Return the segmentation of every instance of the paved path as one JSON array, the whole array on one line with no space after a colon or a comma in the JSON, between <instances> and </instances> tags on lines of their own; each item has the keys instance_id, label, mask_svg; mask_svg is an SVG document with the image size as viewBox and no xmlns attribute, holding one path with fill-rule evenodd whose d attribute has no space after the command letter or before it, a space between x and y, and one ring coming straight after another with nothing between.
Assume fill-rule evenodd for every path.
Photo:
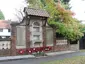
<instances>
[{"instance_id":1,"label":"paved path","mask_svg":"<svg viewBox=\"0 0 85 64\"><path fill-rule=\"evenodd\" d=\"M43 62L48 62L49 61L62 59L66 58L70 58L76 56L85 56L85 52L75 52L66 54L51 56L47 57L36 58L32 58L28 59L18 60L6 61L0 62L0 64L41 64Z\"/></svg>"}]
</instances>

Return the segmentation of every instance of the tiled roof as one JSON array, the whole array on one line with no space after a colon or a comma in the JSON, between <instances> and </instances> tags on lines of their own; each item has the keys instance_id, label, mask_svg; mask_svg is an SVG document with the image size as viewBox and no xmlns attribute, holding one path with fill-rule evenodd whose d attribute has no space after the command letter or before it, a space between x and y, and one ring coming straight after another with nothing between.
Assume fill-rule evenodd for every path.
<instances>
[{"instance_id":1,"label":"tiled roof","mask_svg":"<svg viewBox=\"0 0 85 64\"><path fill-rule=\"evenodd\" d=\"M39 9L29 8L26 7L24 10L24 12L28 14L28 15L39 16L45 17L49 17L49 15L47 11Z\"/></svg>"},{"instance_id":2,"label":"tiled roof","mask_svg":"<svg viewBox=\"0 0 85 64\"><path fill-rule=\"evenodd\" d=\"M8 21L4 20L0 20L0 28L10 28L10 23L9 25Z\"/></svg>"}]
</instances>

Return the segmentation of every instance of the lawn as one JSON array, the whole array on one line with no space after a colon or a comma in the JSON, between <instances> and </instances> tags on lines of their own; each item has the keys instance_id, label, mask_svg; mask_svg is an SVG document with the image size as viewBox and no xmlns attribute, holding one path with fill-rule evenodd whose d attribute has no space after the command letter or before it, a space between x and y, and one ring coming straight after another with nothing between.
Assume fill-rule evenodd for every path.
<instances>
[{"instance_id":1,"label":"lawn","mask_svg":"<svg viewBox=\"0 0 85 64\"><path fill-rule=\"evenodd\" d=\"M51 62L41 63L42 64L85 64L85 56L79 56L77 57L69 58L62 60L50 61Z\"/></svg>"},{"instance_id":2,"label":"lawn","mask_svg":"<svg viewBox=\"0 0 85 64\"><path fill-rule=\"evenodd\" d=\"M79 51L81 52L85 52L85 49L81 50Z\"/></svg>"}]
</instances>

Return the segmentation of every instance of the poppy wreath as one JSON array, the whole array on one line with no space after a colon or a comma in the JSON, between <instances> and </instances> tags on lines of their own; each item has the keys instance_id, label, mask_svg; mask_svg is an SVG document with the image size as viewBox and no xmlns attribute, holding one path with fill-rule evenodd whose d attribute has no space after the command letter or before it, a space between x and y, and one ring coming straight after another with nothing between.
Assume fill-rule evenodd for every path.
<instances>
[{"instance_id":1,"label":"poppy wreath","mask_svg":"<svg viewBox=\"0 0 85 64\"><path fill-rule=\"evenodd\" d=\"M29 54L32 54L33 52L33 48L30 48L25 51Z\"/></svg>"},{"instance_id":2,"label":"poppy wreath","mask_svg":"<svg viewBox=\"0 0 85 64\"><path fill-rule=\"evenodd\" d=\"M49 51L52 50L52 47L50 46L46 47L45 46L45 51Z\"/></svg>"},{"instance_id":3,"label":"poppy wreath","mask_svg":"<svg viewBox=\"0 0 85 64\"><path fill-rule=\"evenodd\" d=\"M21 49L19 50L18 51L19 54L24 54L25 52L25 50L23 49Z\"/></svg>"}]
</instances>

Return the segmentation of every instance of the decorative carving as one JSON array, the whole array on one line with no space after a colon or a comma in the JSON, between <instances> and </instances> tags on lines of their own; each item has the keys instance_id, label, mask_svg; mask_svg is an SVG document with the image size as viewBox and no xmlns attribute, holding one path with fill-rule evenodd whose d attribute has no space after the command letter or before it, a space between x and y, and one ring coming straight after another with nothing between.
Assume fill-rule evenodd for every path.
<instances>
[{"instance_id":1,"label":"decorative carving","mask_svg":"<svg viewBox=\"0 0 85 64\"><path fill-rule=\"evenodd\" d=\"M30 16L27 16L26 19L26 25L29 25L30 23Z\"/></svg>"}]
</instances>

